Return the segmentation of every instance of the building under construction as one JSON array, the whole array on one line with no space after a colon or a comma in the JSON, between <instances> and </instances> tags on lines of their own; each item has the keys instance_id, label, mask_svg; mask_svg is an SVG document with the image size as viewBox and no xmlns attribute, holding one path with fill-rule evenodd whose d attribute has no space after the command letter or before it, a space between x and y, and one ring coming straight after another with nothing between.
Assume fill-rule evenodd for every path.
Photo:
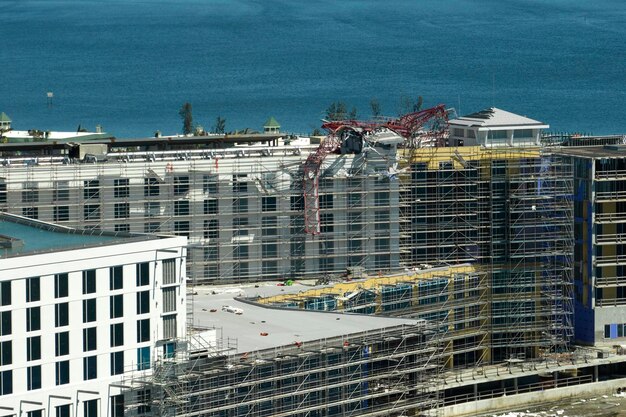
<instances>
[{"instance_id":1,"label":"building under construction","mask_svg":"<svg viewBox=\"0 0 626 417\"><path fill-rule=\"evenodd\" d=\"M189 138L190 143L154 141L108 143L99 153L75 156L6 156L0 171L0 208L32 218L93 229L147 233L171 233L189 236L189 276L199 283L232 283L293 278L334 279L349 270L371 276L463 265L464 271L396 281L353 297L354 290L308 300L307 310L333 310L333 303L360 313L410 316L419 328L384 330L375 337L352 335L348 346L341 337L355 330L333 331L337 322L323 328L326 333L309 353L289 339L236 360L210 354L190 360L188 347L180 346L182 353L167 373L155 374L152 388L139 390L132 413L146 414L146 404L162 407L157 414L220 415L267 415L267 406L286 415L323 415L322 410L332 404L338 414L385 415L402 403L415 414L432 403L430 369L474 367L507 361L538 358L565 350L572 336L573 179L571 162L540 146L540 132L544 124L494 108L452 120L446 130L446 110L441 106L396 119L373 122L343 121L324 124L330 135L319 144L295 141L261 145L240 140L227 143ZM410 359L398 369L398 348ZM360 316L364 321L352 329L361 329L373 317ZM266 400L266 392L273 392L275 399ZM146 391L158 397L153 404ZM176 382L182 389L168 391ZM186 411L177 410L179 400Z\"/></svg>"}]
</instances>

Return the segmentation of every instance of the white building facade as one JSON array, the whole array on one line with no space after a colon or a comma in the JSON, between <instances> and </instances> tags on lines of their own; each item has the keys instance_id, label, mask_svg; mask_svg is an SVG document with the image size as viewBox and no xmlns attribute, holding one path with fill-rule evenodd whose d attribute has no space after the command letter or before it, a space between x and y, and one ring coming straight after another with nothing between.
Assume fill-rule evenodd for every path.
<instances>
[{"instance_id":1,"label":"white building facade","mask_svg":"<svg viewBox=\"0 0 626 417\"><path fill-rule=\"evenodd\" d=\"M12 218L0 217L0 232L3 236L0 263L0 416L74 416L118 416L123 410L122 380L149 373L156 359L174 353L174 339L185 336L186 308L185 237L143 237L115 234L84 235L44 223Z\"/></svg>"}]
</instances>

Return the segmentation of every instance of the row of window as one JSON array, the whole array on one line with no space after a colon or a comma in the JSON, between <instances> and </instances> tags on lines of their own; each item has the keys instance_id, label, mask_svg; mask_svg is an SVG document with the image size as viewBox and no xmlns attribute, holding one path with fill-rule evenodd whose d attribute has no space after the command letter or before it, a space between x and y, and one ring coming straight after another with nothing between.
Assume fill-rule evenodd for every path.
<instances>
[{"instance_id":1,"label":"row of window","mask_svg":"<svg viewBox=\"0 0 626 417\"><path fill-rule=\"evenodd\" d=\"M42 389L42 365L34 365L26 368L26 390L30 390ZM98 356L94 356L82 357L83 381L92 380L98 378ZM55 362L55 385L64 385L70 383L70 360ZM110 352L110 375L118 375L124 373L124 351ZM13 393L13 378L15 370L7 370L5 371L0 371L0 395L8 395ZM137 348L136 367L137 370L143 370L150 369L150 346Z\"/></svg>"},{"instance_id":2,"label":"row of window","mask_svg":"<svg viewBox=\"0 0 626 417\"><path fill-rule=\"evenodd\" d=\"M36 302L41 300L41 277L32 277L26 279L26 293L25 298L26 302ZM54 274L54 298L61 298L68 297L69 293L69 277L68 273ZM82 276L82 294L92 294L96 292L96 269L83 271ZM118 290L123 288L123 266L110 267L110 276L109 290ZM149 285L149 263L136 264L136 286L139 287ZM4 281L0 283L0 306L12 305L12 281ZM175 260L163 260L164 268L168 270L168 283L175 283L175 274L172 270L172 265Z\"/></svg>"}]
</instances>

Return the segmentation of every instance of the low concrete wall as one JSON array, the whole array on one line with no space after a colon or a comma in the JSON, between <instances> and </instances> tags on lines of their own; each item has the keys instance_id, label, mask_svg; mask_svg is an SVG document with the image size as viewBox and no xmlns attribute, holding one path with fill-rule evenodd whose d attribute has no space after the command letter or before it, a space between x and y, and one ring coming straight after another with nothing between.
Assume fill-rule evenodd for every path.
<instances>
[{"instance_id":1,"label":"low concrete wall","mask_svg":"<svg viewBox=\"0 0 626 417\"><path fill-rule=\"evenodd\" d=\"M440 408L438 416L443 417L457 417L485 413L510 410L518 407L522 407L557 401L563 399L574 397L586 398L590 396L613 393L619 388L626 387L626 378L612 380L560 388L548 389L544 391L539 391L521 394L504 396L500 397L453 405Z\"/></svg>"}]
</instances>

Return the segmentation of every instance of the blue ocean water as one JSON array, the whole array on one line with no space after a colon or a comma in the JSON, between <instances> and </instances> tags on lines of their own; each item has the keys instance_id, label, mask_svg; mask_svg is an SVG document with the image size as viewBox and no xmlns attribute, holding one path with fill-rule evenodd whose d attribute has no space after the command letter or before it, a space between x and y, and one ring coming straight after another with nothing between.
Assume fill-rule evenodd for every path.
<instances>
[{"instance_id":1,"label":"blue ocean water","mask_svg":"<svg viewBox=\"0 0 626 417\"><path fill-rule=\"evenodd\" d=\"M553 130L581 131L602 134L626 132L626 2L622 0L421 0L349 0L339 1L249 0L1 0L0 5L0 109L11 116L15 129L74 130L78 124L93 129L97 123L118 137L147 136L158 130L168 134L181 130L178 108L187 101L193 104L194 122L210 129L218 115L226 118L227 130L249 127L259 129L268 116L273 114L287 132L311 132L330 103L339 99L358 109L360 118L369 118L371 98L378 98L384 114L395 115L399 112L401 96L423 96L425 106L444 103L464 114L493 105L549 123ZM54 92L53 106L47 106L47 91Z\"/></svg>"}]
</instances>

